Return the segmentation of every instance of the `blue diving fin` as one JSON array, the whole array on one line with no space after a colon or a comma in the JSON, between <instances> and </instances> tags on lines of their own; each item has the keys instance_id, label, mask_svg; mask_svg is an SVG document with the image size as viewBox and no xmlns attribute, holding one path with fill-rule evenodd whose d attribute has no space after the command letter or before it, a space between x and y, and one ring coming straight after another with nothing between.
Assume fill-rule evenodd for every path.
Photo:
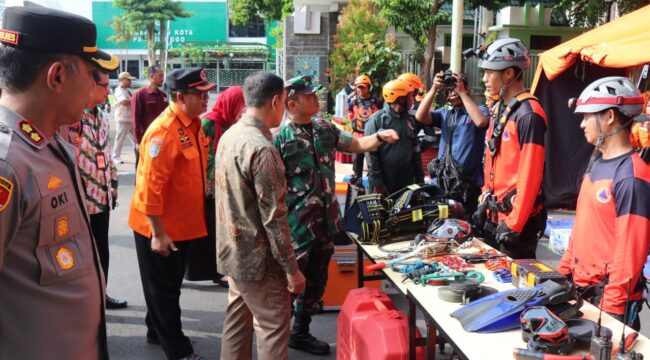
<instances>
[{"instance_id":1,"label":"blue diving fin","mask_svg":"<svg viewBox=\"0 0 650 360\"><path fill-rule=\"evenodd\" d=\"M517 289L507 290L481 298L462 307L451 313L451 316L459 320L464 330L470 332L490 333L510 330L520 327L520 315L523 310L528 307L543 304L548 300L541 284L534 288Z\"/></svg>"}]
</instances>

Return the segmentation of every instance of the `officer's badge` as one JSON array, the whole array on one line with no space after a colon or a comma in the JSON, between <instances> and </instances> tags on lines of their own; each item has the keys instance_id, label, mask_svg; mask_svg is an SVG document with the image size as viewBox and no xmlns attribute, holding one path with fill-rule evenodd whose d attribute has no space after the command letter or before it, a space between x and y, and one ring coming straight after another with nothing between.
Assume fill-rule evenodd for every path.
<instances>
[{"instance_id":1,"label":"officer's badge","mask_svg":"<svg viewBox=\"0 0 650 360\"><path fill-rule=\"evenodd\" d=\"M56 176L51 174L48 180L47 188L50 190L54 190L58 189L61 185L62 184L62 180Z\"/></svg>"},{"instance_id":2,"label":"officer's badge","mask_svg":"<svg viewBox=\"0 0 650 360\"><path fill-rule=\"evenodd\" d=\"M45 139L43 135L37 130L33 127L29 121L25 120L21 120L18 125L22 133L31 141L36 145L40 145Z\"/></svg>"},{"instance_id":3,"label":"officer's badge","mask_svg":"<svg viewBox=\"0 0 650 360\"><path fill-rule=\"evenodd\" d=\"M67 270L71 269L74 265L74 257L71 251L66 248L62 246L57 252L56 257L56 259L57 263L62 270Z\"/></svg>"},{"instance_id":4,"label":"officer's badge","mask_svg":"<svg viewBox=\"0 0 650 360\"><path fill-rule=\"evenodd\" d=\"M56 228L57 236L60 238L66 237L69 232L69 228L68 221L67 217L64 216L57 219L56 220Z\"/></svg>"},{"instance_id":5,"label":"officer's badge","mask_svg":"<svg viewBox=\"0 0 650 360\"><path fill-rule=\"evenodd\" d=\"M0 212L6 209L11 199L13 187L13 183L4 177L0 176Z\"/></svg>"},{"instance_id":6,"label":"officer's badge","mask_svg":"<svg viewBox=\"0 0 650 360\"><path fill-rule=\"evenodd\" d=\"M503 132L503 136L502 136L504 141L506 141L506 142L511 140L511 138L510 134L507 130Z\"/></svg>"}]
</instances>

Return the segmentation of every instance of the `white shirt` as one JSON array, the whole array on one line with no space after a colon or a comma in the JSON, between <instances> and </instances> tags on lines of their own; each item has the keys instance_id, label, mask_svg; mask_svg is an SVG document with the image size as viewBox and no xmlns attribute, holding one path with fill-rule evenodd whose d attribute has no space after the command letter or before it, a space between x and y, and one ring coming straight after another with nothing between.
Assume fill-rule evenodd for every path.
<instances>
[{"instance_id":1,"label":"white shirt","mask_svg":"<svg viewBox=\"0 0 650 360\"><path fill-rule=\"evenodd\" d=\"M117 102L115 106L115 121L120 122L132 122L132 114L130 105L123 105L120 103L124 100L130 100L132 96L131 90L128 88L124 88L119 86L115 88L115 98Z\"/></svg>"}]
</instances>

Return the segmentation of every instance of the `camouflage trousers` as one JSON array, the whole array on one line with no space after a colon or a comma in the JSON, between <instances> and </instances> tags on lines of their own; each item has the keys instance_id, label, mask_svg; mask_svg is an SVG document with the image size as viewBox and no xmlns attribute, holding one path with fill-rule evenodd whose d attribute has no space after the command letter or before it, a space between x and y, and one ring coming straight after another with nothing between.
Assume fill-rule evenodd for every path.
<instances>
[{"instance_id":1,"label":"camouflage trousers","mask_svg":"<svg viewBox=\"0 0 650 360\"><path fill-rule=\"evenodd\" d=\"M306 278L306 287L302 294L292 295L293 313L298 313L305 312L310 315L316 313L320 307L320 303L326 287L328 276L328 266L334 251L334 244L332 238L321 238L306 254L298 260L299 269Z\"/></svg>"}]
</instances>

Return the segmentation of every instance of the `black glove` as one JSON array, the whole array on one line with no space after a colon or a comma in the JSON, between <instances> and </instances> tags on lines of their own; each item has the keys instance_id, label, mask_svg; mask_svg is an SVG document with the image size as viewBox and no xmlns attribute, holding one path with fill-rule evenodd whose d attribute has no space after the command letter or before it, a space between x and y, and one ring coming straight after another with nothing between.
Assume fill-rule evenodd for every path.
<instances>
[{"instance_id":1,"label":"black glove","mask_svg":"<svg viewBox=\"0 0 650 360\"><path fill-rule=\"evenodd\" d=\"M501 244L510 243L515 242L519 234L519 233L510 229L507 225L505 221L502 221L497 227L496 231L496 235L495 237L497 242Z\"/></svg>"}]
</instances>

